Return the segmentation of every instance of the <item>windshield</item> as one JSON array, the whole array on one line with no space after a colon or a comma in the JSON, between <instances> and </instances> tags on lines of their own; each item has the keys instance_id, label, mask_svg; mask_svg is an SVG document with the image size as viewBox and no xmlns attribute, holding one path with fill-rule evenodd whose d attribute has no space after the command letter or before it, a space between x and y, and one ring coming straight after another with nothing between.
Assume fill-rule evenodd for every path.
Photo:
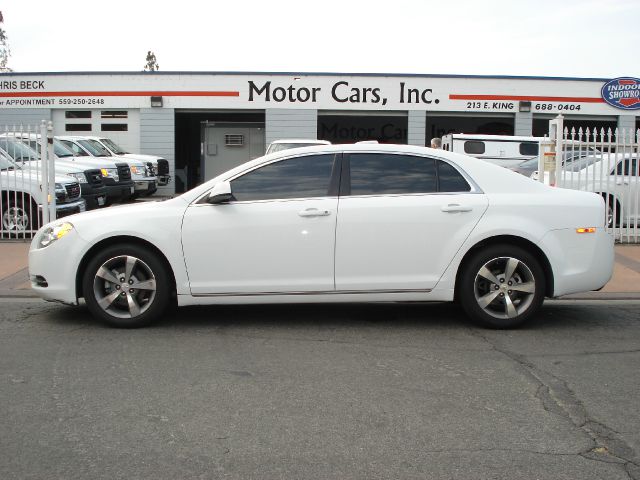
<instances>
[{"instance_id":1,"label":"windshield","mask_svg":"<svg viewBox=\"0 0 640 480\"><path fill-rule=\"evenodd\" d=\"M75 156L90 156L87 152L78 145L71 141L67 140L62 140L60 141L64 146L64 147L70 150L74 155Z\"/></svg>"},{"instance_id":2,"label":"windshield","mask_svg":"<svg viewBox=\"0 0 640 480\"><path fill-rule=\"evenodd\" d=\"M319 143L279 143L275 144L271 144L268 149L267 154L289 149L296 148L306 147L311 146L317 146Z\"/></svg>"},{"instance_id":3,"label":"windshield","mask_svg":"<svg viewBox=\"0 0 640 480\"><path fill-rule=\"evenodd\" d=\"M600 151L592 147L586 148L578 144L573 145L569 144L565 144L565 149L563 153L563 160L566 162L570 162L574 161L579 158L584 157L588 155L596 155L601 153Z\"/></svg>"},{"instance_id":4,"label":"windshield","mask_svg":"<svg viewBox=\"0 0 640 480\"><path fill-rule=\"evenodd\" d=\"M75 155L68 149L58 140L54 139L54 153L58 158L72 157ZM23 143L27 144L31 148L36 151L40 156L41 150L41 145L39 139L29 138L31 139L23 139Z\"/></svg>"},{"instance_id":5,"label":"windshield","mask_svg":"<svg viewBox=\"0 0 640 480\"><path fill-rule=\"evenodd\" d=\"M4 138L0 138L0 146L4 151L13 161L22 162L34 160L38 160L38 153L30 147L15 139L6 137Z\"/></svg>"},{"instance_id":6,"label":"windshield","mask_svg":"<svg viewBox=\"0 0 640 480\"><path fill-rule=\"evenodd\" d=\"M128 153L130 153L125 151L113 141L107 138L101 138L100 141L108 147L114 154L119 155L123 155Z\"/></svg>"},{"instance_id":7,"label":"windshield","mask_svg":"<svg viewBox=\"0 0 640 480\"><path fill-rule=\"evenodd\" d=\"M107 156L111 156L111 154L100 142L93 140L88 140L84 139L82 140L78 140L78 143L84 147L94 156L99 156L103 157Z\"/></svg>"},{"instance_id":8,"label":"windshield","mask_svg":"<svg viewBox=\"0 0 640 480\"><path fill-rule=\"evenodd\" d=\"M525 161L518 165L518 168L523 168L527 169L532 168L537 168L539 159L537 157L532 159Z\"/></svg>"},{"instance_id":9,"label":"windshield","mask_svg":"<svg viewBox=\"0 0 640 480\"><path fill-rule=\"evenodd\" d=\"M9 161L4 155L0 155L0 170L12 170L15 168L14 164Z\"/></svg>"},{"instance_id":10,"label":"windshield","mask_svg":"<svg viewBox=\"0 0 640 480\"><path fill-rule=\"evenodd\" d=\"M575 158L567 162L566 171L571 171L576 172L586 168L603 159L599 156L584 156L586 157Z\"/></svg>"}]
</instances>

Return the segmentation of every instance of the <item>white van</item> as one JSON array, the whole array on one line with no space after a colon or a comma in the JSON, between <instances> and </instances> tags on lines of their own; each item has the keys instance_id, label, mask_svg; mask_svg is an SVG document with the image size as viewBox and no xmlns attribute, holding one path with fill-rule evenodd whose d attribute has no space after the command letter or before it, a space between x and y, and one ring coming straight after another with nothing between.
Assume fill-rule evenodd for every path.
<instances>
[{"instance_id":1,"label":"white van","mask_svg":"<svg viewBox=\"0 0 640 480\"><path fill-rule=\"evenodd\" d=\"M522 136L486 135L476 134L449 134L442 137L442 149L475 157L508 168L514 167L527 160L538 157L539 143L544 137Z\"/></svg>"}]
</instances>

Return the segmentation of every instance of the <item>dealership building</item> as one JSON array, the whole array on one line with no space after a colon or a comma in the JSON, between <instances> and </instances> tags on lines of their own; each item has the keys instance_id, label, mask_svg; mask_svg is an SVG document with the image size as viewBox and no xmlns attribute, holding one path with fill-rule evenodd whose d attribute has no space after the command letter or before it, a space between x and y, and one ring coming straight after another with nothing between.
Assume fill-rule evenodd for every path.
<instances>
[{"instance_id":1,"label":"dealership building","mask_svg":"<svg viewBox=\"0 0 640 480\"><path fill-rule=\"evenodd\" d=\"M617 79L484 76L309 73L184 72L113 72L109 73L0 73L0 126L36 125L43 120L52 120L55 135L97 135L110 138L130 152L158 155L169 160L172 182L158 191L162 194L182 192L240 163L263 154L267 144L274 140L288 138L316 138L338 143L350 143L366 140L427 146L431 139L449 133L471 133L542 136L548 132L548 120L562 113L568 128L639 129L640 81L629 77Z\"/></svg>"}]
</instances>

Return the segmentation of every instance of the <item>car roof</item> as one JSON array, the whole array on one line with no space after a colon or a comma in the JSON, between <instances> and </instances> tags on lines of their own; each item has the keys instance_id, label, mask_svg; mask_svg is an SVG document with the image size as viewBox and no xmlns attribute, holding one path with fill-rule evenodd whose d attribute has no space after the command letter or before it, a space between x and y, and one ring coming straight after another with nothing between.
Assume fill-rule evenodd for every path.
<instances>
[{"instance_id":1,"label":"car roof","mask_svg":"<svg viewBox=\"0 0 640 480\"><path fill-rule=\"evenodd\" d=\"M448 134L454 139L476 140L481 141L511 141L515 142L520 141L538 142L544 139L544 137L524 136L497 135L483 134L464 134ZM448 136L449 135L444 135L443 138Z\"/></svg>"},{"instance_id":2,"label":"car roof","mask_svg":"<svg viewBox=\"0 0 640 480\"><path fill-rule=\"evenodd\" d=\"M543 185L517 173L497 165L465 155L427 147L398 144L332 144L324 145L304 147L276 152L252 160L221 174L184 194L186 200L190 202L198 198L215 185L215 183L229 179L254 168L283 159L311 154L364 153L378 153L411 154L445 160L460 168L481 190L494 193L538 192Z\"/></svg>"},{"instance_id":3,"label":"car roof","mask_svg":"<svg viewBox=\"0 0 640 480\"><path fill-rule=\"evenodd\" d=\"M311 139L303 139L297 138L295 139L280 139L272 141L271 144L294 143L314 143L320 145L328 145L332 143L330 142L325 140Z\"/></svg>"}]
</instances>

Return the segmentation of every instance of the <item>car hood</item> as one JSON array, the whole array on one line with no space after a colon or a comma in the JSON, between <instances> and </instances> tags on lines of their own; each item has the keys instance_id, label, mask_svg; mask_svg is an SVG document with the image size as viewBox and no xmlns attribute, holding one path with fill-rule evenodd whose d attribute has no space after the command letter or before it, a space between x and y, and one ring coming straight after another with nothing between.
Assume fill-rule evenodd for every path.
<instances>
[{"instance_id":1,"label":"car hood","mask_svg":"<svg viewBox=\"0 0 640 480\"><path fill-rule=\"evenodd\" d=\"M14 185L20 188L23 182L26 184L33 185L37 184L39 187L42 183L41 172L34 169L25 168L9 171L0 171L0 178L3 184ZM69 176L56 174L54 178L55 183L68 184L77 183L77 180Z\"/></svg>"},{"instance_id":2,"label":"car hood","mask_svg":"<svg viewBox=\"0 0 640 480\"><path fill-rule=\"evenodd\" d=\"M163 158L161 157L152 155L138 154L128 153L123 156L126 158L134 160L138 160L144 162L156 162L161 159Z\"/></svg>"}]
</instances>

